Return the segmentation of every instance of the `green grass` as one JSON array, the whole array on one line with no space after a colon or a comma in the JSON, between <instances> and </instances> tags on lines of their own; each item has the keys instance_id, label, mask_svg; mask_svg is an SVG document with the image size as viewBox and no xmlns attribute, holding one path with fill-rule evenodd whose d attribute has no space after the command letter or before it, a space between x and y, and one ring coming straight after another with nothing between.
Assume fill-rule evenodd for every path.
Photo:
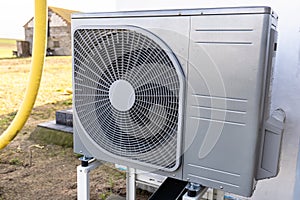
<instances>
[{"instance_id":1,"label":"green grass","mask_svg":"<svg viewBox=\"0 0 300 200\"><path fill-rule=\"evenodd\" d=\"M10 160L9 163L11 165L16 165L20 166L24 163L20 160L18 159L20 158L14 158Z\"/></svg>"},{"instance_id":2,"label":"green grass","mask_svg":"<svg viewBox=\"0 0 300 200\"><path fill-rule=\"evenodd\" d=\"M0 58L9 58L13 57L12 52L13 50L17 50L16 44L16 40L14 39L6 39L0 38Z\"/></svg>"},{"instance_id":3,"label":"green grass","mask_svg":"<svg viewBox=\"0 0 300 200\"><path fill-rule=\"evenodd\" d=\"M44 145L48 144L52 144L59 145L63 147L69 147L69 148L73 147L73 135L60 131L59 131L43 128L38 127L31 133L30 138L31 139L39 143Z\"/></svg>"},{"instance_id":4,"label":"green grass","mask_svg":"<svg viewBox=\"0 0 300 200\"><path fill-rule=\"evenodd\" d=\"M0 130L3 130L7 128L10 123L11 123L15 116L17 112L13 112L11 113L10 113L5 116L0 116Z\"/></svg>"}]
</instances>

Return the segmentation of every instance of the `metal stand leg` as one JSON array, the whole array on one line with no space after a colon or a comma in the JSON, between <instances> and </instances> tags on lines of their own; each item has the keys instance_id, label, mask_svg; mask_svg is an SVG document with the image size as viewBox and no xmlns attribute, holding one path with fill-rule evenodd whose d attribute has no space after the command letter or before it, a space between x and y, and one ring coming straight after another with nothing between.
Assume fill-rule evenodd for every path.
<instances>
[{"instance_id":1,"label":"metal stand leg","mask_svg":"<svg viewBox=\"0 0 300 200\"><path fill-rule=\"evenodd\" d=\"M213 200L224 200L224 193L225 195L224 191L216 189L213 189Z\"/></svg>"},{"instance_id":2,"label":"metal stand leg","mask_svg":"<svg viewBox=\"0 0 300 200\"><path fill-rule=\"evenodd\" d=\"M135 200L136 198L136 178L135 169L133 168L128 168L128 171L126 175L127 175L126 180L127 184L126 182L126 188L127 192L126 197L127 200Z\"/></svg>"},{"instance_id":3,"label":"metal stand leg","mask_svg":"<svg viewBox=\"0 0 300 200\"><path fill-rule=\"evenodd\" d=\"M101 162L94 160L85 159L85 156L82 160L82 165L77 166L77 199L80 200L89 200L90 198L89 175L90 171L96 168L100 165L101 165Z\"/></svg>"}]
</instances>

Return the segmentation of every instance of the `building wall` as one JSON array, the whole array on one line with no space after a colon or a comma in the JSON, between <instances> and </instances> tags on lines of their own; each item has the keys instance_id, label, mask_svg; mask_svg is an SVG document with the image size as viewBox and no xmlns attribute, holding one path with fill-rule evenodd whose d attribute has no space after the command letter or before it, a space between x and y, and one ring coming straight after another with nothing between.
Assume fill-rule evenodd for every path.
<instances>
[{"instance_id":1,"label":"building wall","mask_svg":"<svg viewBox=\"0 0 300 200\"><path fill-rule=\"evenodd\" d=\"M70 24L69 24L63 20L60 16L53 12L49 11L49 18L50 26L49 24L50 29L48 37L47 49L51 49L53 55L71 55L71 29ZM34 20L32 19L27 25L27 27L25 27L25 40L30 42L30 50L32 53L33 35Z\"/></svg>"},{"instance_id":2,"label":"building wall","mask_svg":"<svg viewBox=\"0 0 300 200\"><path fill-rule=\"evenodd\" d=\"M48 38L48 42L47 47L54 50L53 55L71 55L71 37L70 30L71 30L70 26L52 27L50 25L50 35Z\"/></svg>"},{"instance_id":3,"label":"building wall","mask_svg":"<svg viewBox=\"0 0 300 200\"><path fill-rule=\"evenodd\" d=\"M300 189L296 187L300 185L295 177L300 177L300 164L297 168L297 155L299 151L300 125L300 46L300 26L299 13L300 7L299 0L291 0L287 2L275 0L197 0L199 1L191 0L154 0L150 1L130 0L116 0L116 4L117 10L145 10L154 9L156 10L178 8L176 9L189 8L229 7L246 6L271 6L279 16L278 27L279 36L278 41L278 49L274 73L272 100L272 109L279 107L283 108L286 112L287 116L285 131L283 138L281 157L281 167L278 177L267 180L259 181L253 196L251 199L257 200L266 199L278 200L285 199L290 200L295 199L299 199Z\"/></svg>"},{"instance_id":4,"label":"building wall","mask_svg":"<svg viewBox=\"0 0 300 200\"><path fill-rule=\"evenodd\" d=\"M25 30L25 41L28 41L29 43L30 48L30 52L32 52L33 37L33 27L26 27Z\"/></svg>"}]
</instances>

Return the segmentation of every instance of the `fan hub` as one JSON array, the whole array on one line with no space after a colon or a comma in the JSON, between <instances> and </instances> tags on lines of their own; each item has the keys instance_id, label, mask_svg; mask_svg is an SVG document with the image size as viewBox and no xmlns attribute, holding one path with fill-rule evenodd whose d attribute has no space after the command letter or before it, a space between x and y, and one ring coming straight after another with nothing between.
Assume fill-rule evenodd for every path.
<instances>
[{"instance_id":1,"label":"fan hub","mask_svg":"<svg viewBox=\"0 0 300 200\"><path fill-rule=\"evenodd\" d=\"M115 108L120 111L127 111L134 105L135 99L135 92L133 87L128 81L124 80L115 80L117 81L113 82L109 89L109 97L110 101L114 108Z\"/></svg>"}]
</instances>

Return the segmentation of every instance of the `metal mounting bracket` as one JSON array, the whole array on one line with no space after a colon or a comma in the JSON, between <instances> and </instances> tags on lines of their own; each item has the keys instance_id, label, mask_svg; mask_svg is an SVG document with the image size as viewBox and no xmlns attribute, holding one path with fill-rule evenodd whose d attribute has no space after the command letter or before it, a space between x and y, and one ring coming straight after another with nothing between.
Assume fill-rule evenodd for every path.
<instances>
[{"instance_id":1,"label":"metal mounting bracket","mask_svg":"<svg viewBox=\"0 0 300 200\"><path fill-rule=\"evenodd\" d=\"M78 200L89 200L90 198L90 192L89 175L90 171L96 168L102 164L101 162L92 158L88 158L84 156L84 157L81 158L82 164L78 166L77 167L77 196Z\"/></svg>"}]
</instances>

